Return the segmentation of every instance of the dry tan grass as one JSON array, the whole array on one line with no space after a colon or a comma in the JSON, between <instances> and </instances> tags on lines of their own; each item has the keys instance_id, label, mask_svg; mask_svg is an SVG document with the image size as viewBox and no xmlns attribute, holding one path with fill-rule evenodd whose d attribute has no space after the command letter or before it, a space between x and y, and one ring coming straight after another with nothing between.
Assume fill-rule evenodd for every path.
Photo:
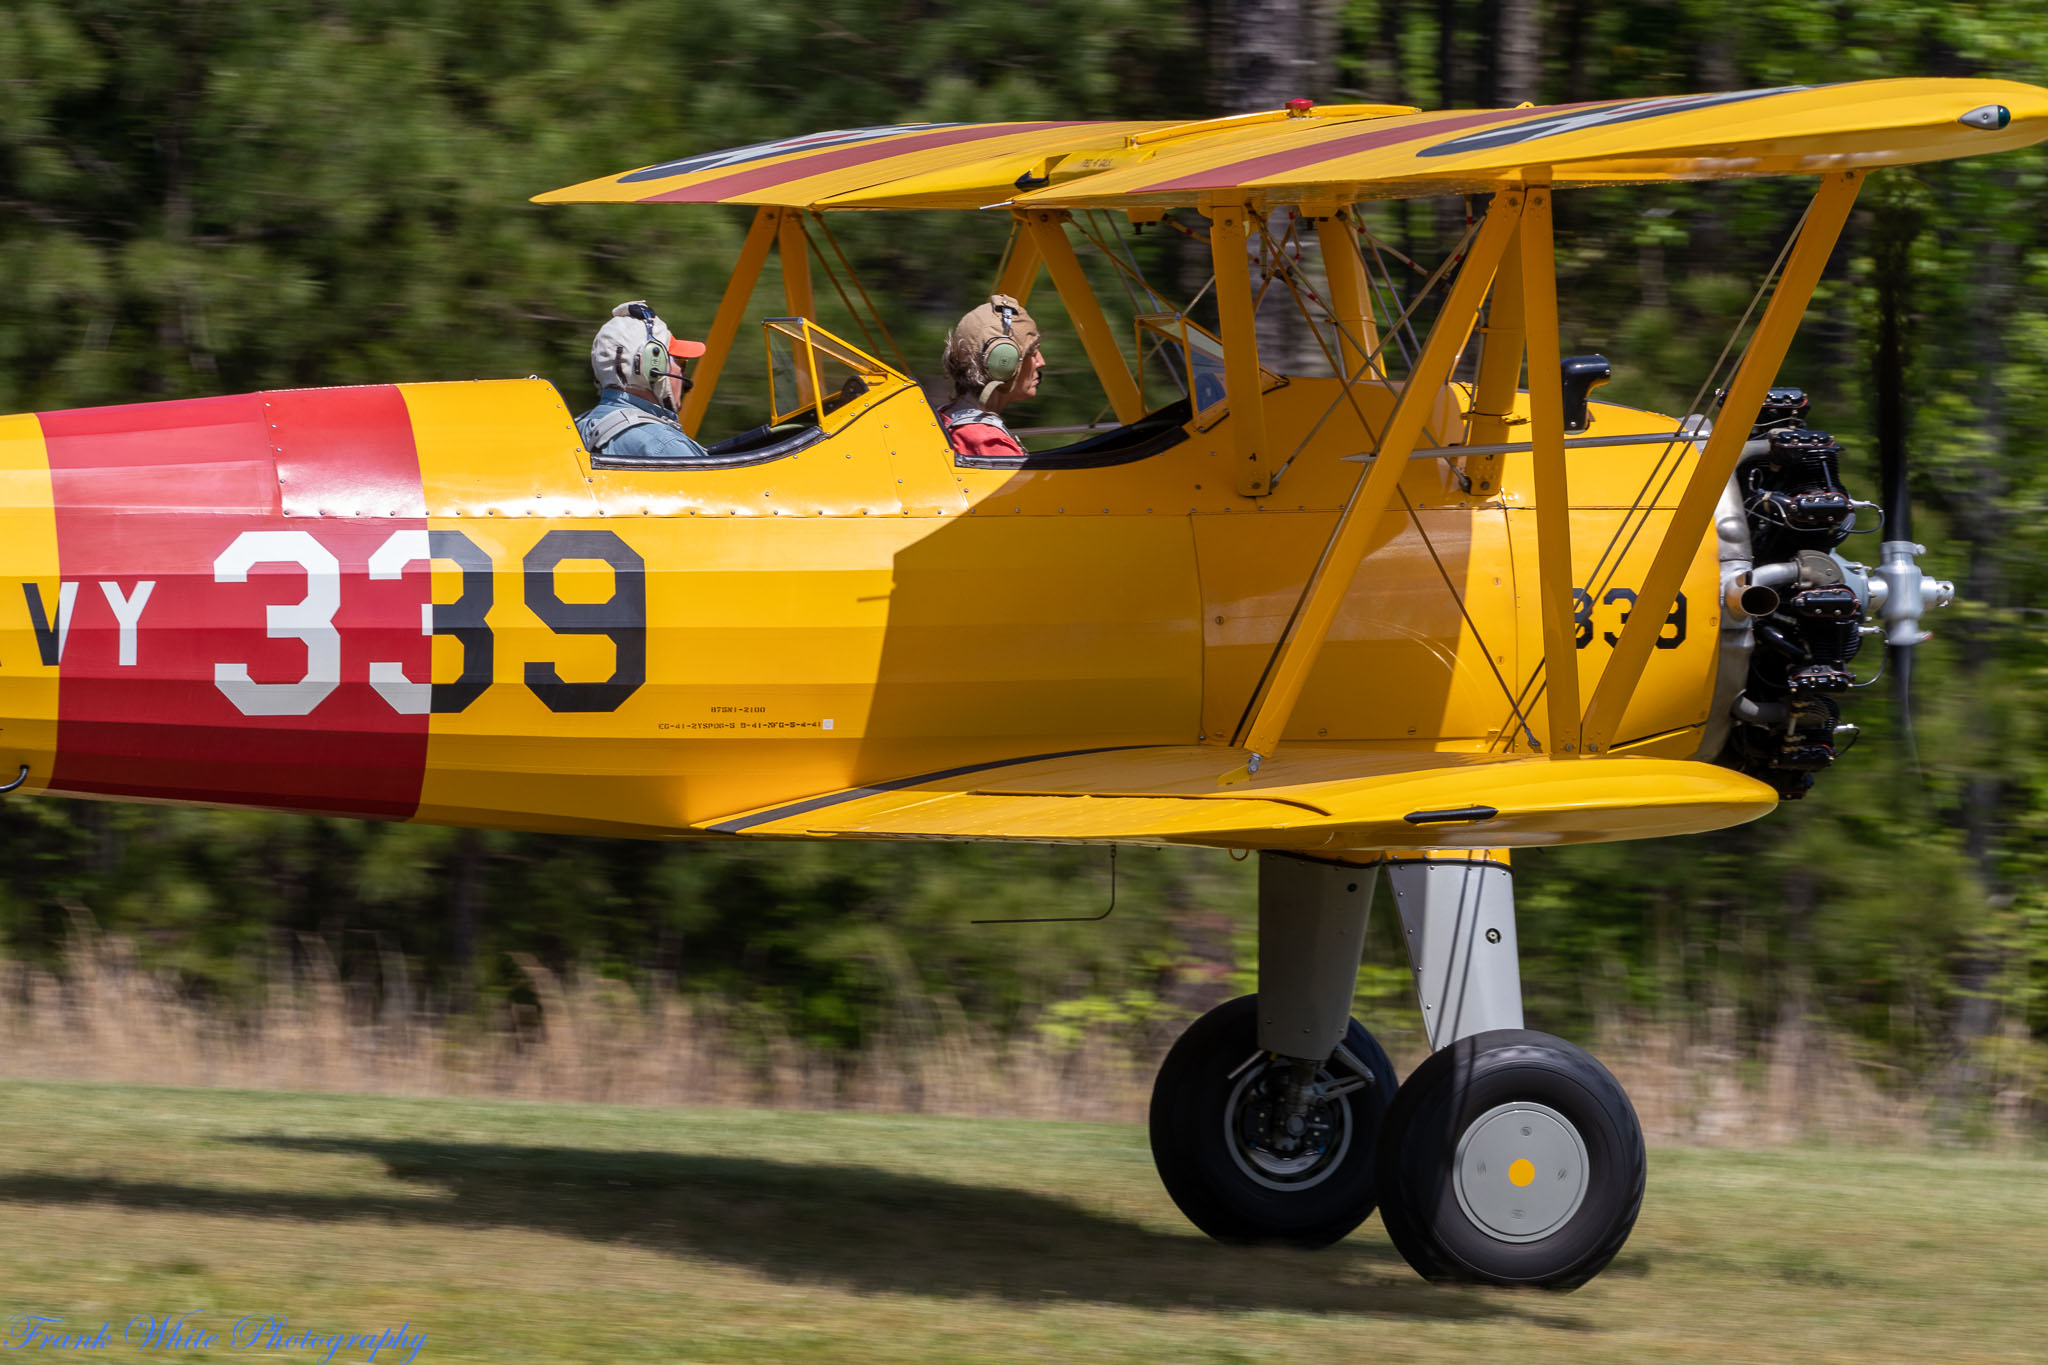
<instances>
[{"instance_id":1,"label":"dry tan grass","mask_svg":"<svg viewBox=\"0 0 2048 1365\"><path fill-rule=\"evenodd\" d=\"M532 960L521 961L540 1006L505 1007L488 1023L431 1012L406 989L402 963L389 964L381 1004L345 988L315 944L308 973L275 976L260 1007L239 1010L197 1002L178 992L168 975L141 968L129 944L82 929L73 939L62 977L18 963L0 961L0 1074L15 1077L310 1092L510 1098L680 1106L721 1106L1129 1121L1142 1119L1166 1039L1100 1027L1077 1044L1040 1037L999 1038L944 1001L924 1003L856 1057L808 1049L770 1025L663 990L637 992L622 982L584 973L561 977ZM1802 1026L1783 1028L1760 1046L1740 1044L1729 1021L1710 1017L1693 1026L1605 1021L1592 1048L1627 1087L1652 1141L1701 1146L1776 1144L1809 1139L1890 1143L1928 1139L1934 1132L1931 1100L1887 1089L1847 1039ZM1998 1146L2024 1142L2025 1115L2015 1106L1996 1117ZM1418 1052L1394 1059L1404 1075L1422 1058Z\"/></svg>"},{"instance_id":2,"label":"dry tan grass","mask_svg":"<svg viewBox=\"0 0 2048 1365\"><path fill-rule=\"evenodd\" d=\"M804 1047L784 1032L667 991L638 992L618 981L579 972L563 978L530 959L520 962L541 1004L502 1008L488 1025L435 1013L388 984L404 978L394 963L380 1003L346 989L315 944L311 971L292 978L275 976L260 1007L238 1010L191 1000L164 974L142 969L124 941L81 933L73 938L62 976L18 963L0 961L0 1074L12 1077L316 1092L491 1097L660 1105L710 1105L1115 1120L1142 1115L1156 1058L1101 1035L1074 1046L1034 1038L1001 1041L944 1003L906 1015L890 1033L851 1059Z\"/></svg>"}]
</instances>

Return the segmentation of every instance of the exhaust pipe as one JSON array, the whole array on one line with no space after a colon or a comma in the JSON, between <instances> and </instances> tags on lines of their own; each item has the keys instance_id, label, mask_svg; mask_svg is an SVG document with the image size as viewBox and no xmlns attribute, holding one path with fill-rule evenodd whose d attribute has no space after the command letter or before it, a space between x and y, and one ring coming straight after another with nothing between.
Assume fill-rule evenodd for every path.
<instances>
[{"instance_id":1,"label":"exhaust pipe","mask_svg":"<svg viewBox=\"0 0 2048 1365\"><path fill-rule=\"evenodd\" d=\"M1724 606L1731 615L1746 617L1758 617L1770 615L1778 609L1782 599L1777 588L1794 585L1800 581L1801 571L1797 562L1783 562L1765 565L1731 576L1724 587Z\"/></svg>"},{"instance_id":2,"label":"exhaust pipe","mask_svg":"<svg viewBox=\"0 0 2048 1365\"><path fill-rule=\"evenodd\" d=\"M1788 718L1789 708L1785 702L1759 702L1745 693L1738 697L1731 710L1736 717L1749 723L1770 726L1782 723Z\"/></svg>"},{"instance_id":3,"label":"exhaust pipe","mask_svg":"<svg viewBox=\"0 0 2048 1365\"><path fill-rule=\"evenodd\" d=\"M1747 575L1731 579L1725 590L1724 604L1729 614L1746 617L1768 616L1776 611L1780 603L1780 596L1774 587L1752 581L1754 576Z\"/></svg>"}]
</instances>

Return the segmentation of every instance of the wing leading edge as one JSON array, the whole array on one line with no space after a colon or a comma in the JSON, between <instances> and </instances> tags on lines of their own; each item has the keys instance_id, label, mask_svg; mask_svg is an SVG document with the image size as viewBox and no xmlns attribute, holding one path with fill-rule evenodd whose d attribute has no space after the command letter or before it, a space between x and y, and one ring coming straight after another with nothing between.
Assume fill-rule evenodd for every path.
<instances>
[{"instance_id":1,"label":"wing leading edge","mask_svg":"<svg viewBox=\"0 0 2048 1365\"><path fill-rule=\"evenodd\" d=\"M987 764L834 792L702 825L706 833L785 838L938 839L1168 843L1292 851L1492 848L1598 842L1704 832L1758 819L1777 804L1769 786L1728 769L1699 762L1627 756L1559 762L1544 756L1393 752L1308 747L1283 750L1248 782L1218 786L1235 753L1195 744L1093 751Z\"/></svg>"}]
</instances>

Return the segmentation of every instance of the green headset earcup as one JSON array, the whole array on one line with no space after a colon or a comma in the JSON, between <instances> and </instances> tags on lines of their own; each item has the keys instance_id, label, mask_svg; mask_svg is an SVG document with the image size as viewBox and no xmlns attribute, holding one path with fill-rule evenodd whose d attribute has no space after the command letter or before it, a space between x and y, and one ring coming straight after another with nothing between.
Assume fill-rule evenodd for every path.
<instances>
[{"instance_id":1,"label":"green headset earcup","mask_svg":"<svg viewBox=\"0 0 2048 1365\"><path fill-rule=\"evenodd\" d=\"M1015 342L1006 338L999 338L989 345L983 356L983 366L990 380L1005 383L1015 378L1021 368L1022 354Z\"/></svg>"},{"instance_id":2,"label":"green headset earcup","mask_svg":"<svg viewBox=\"0 0 2048 1365\"><path fill-rule=\"evenodd\" d=\"M666 346L657 340L651 340L642 346L636 362L636 376L646 388L655 389L660 378L666 375L671 364Z\"/></svg>"}]
</instances>

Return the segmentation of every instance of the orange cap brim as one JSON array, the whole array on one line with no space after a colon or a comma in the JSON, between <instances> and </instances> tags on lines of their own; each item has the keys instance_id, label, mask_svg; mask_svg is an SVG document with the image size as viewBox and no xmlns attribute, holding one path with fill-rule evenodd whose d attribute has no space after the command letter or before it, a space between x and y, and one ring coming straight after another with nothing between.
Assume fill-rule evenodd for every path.
<instances>
[{"instance_id":1,"label":"orange cap brim","mask_svg":"<svg viewBox=\"0 0 2048 1365\"><path fill-rule=\"evenodd\" d=\"M700 357L706 353L706 346L701 342L672 337L669 346L669 353L686 359Z\"/></svg>"}]
</instances>

